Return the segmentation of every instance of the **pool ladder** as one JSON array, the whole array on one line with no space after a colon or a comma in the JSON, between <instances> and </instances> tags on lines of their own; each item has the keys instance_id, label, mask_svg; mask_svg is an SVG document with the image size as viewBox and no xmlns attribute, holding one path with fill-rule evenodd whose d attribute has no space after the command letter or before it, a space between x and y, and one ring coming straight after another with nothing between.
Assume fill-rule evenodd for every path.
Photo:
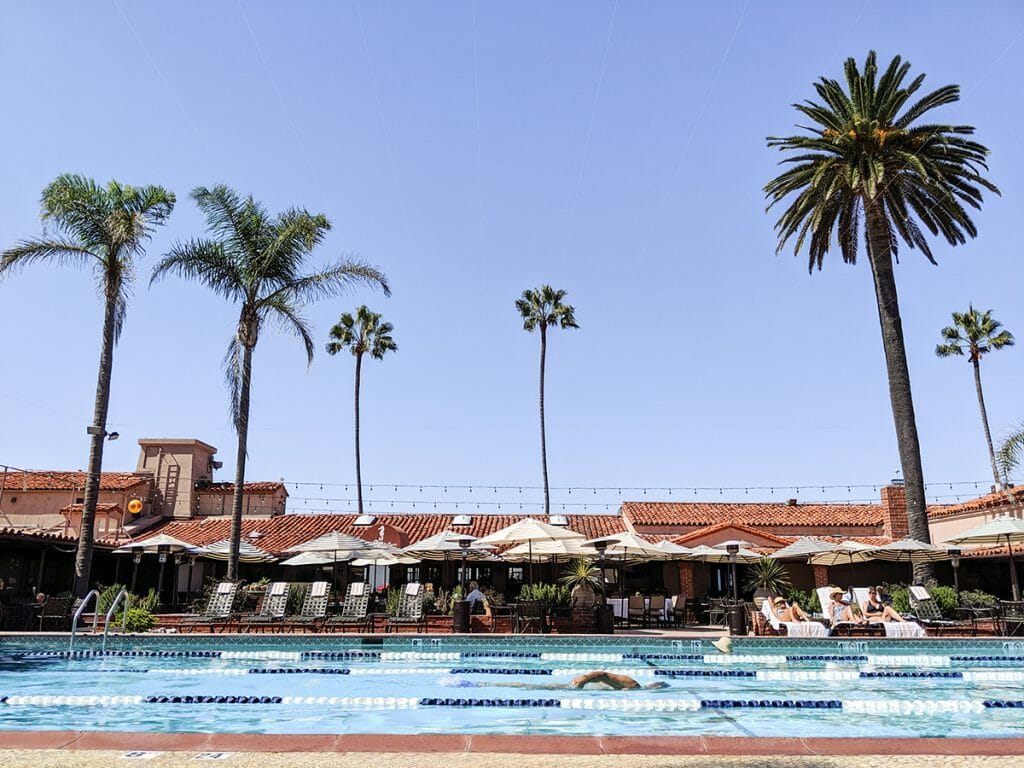
<instances>
[{"instance_id":1,"label":"pool ladder","mask_svg":"<svg viewBox=\"0 0 1024 768\"><path fill-rule=\"evenodd\" d=\"M78 606L74 614L72 622L69 651L73 651L75 638L80 618L91 601L95 600L95 607L93 617L92 634L96 634L98 622L98 610L99 592L95 589L90 591ZM108 635L111 624L111 620L122 600L125 600L125 608L122 625L122 631L126 630L128 603L131 597L126 589L121 589L112 603L105 616L105 622L101 649L105 650Z\"/></svg>"},{"instance_id":2,"label":"pool ladder","mask_svg":"<svg viewBox=\"0 0 1024 768\"><path fill-rule=\"evenodd\" d=\"M124 609L122 615L122 633L126 632L127 617L131 596L127 589L122 588L112 603L105 616L105 623L101 648L104 652L105 651L112 618L115 614L118 606L123 598L124 602Z\"/></svg>"},{"instance_id":3,"label":"pool ladder","mask_svg":"<svg viewBox=\"0 0 1024 768\"><path fill-rule=\"evenodd\" d=\"M88 592L75 611L72 619L69 651L73 651L76 632L79 620L86 607L87 607L91 600L95 600L98 608L99 592L95 589ZM95 633L98 621L98 611L94 609L92 633Z\"/></svg>"}]
</instances>

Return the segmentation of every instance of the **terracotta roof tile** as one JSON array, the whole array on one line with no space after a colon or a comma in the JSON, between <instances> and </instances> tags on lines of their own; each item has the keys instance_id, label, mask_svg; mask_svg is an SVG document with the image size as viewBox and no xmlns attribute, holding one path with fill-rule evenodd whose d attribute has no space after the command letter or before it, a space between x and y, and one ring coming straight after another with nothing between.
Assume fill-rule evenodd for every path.
<instances>
[{"instance_id":1,"label":"terracotta roof tile","mask_svg":"<svg viewBox=\"0 0 1024 768\"><path fill-rule=\"evenodd\" d=\"M245 482L243 487L244 493L275 493L282 488L287 492L283 482L264 481ZM199 489L199 493L232 494L236 485L232 482L217 482L207 484Z\"/></svg>"},{"instance_id":2,"label":"terracotta roof tile","mask_svg":"<svg viewBox=\"0 0 1024 768\"><path fill-rule=\"evenodd\" d=\"M117 503L103 502L105 503L98 503L95 510L99 513L109 514L114 513L118 515L122 515L122 511L120 507ZM81 512L84 505L76 503L67 505L62 508L59 513L65 516L73 512Z\"/></svg>"},{"instance_id":3,"label":"terracotta roof tile","mask_svg":"<svg viewBox=\"0 0 1024 768\"><path fill-rule=\"evenodd\" d=\"M791 543L791 538L785 538L775 535L764 530L733 522L723 522L692 531L671 540L686 547L687 542L721 530L732 528L742 533L747 533L774 542L780 547L785 546Z\"/></svg>"},{"instance_id":4,"label":"terracotta roof tile","mask_svg":"<svg viewBox=\"0 0 1024 768\"><path fill-rule=\"evenodd\" d=\"M86 472L46 471L19 471L7 473L2 477L5 492L23 491L84 490L87 476ZM127 491L137 486L151 482L151 475L129 473L102 472L100 491Z\"/></svg>"},{"instance_id":5,"label":"terracotta roof tile","mask_svg":"<svg viewBox=\"0 0 1024 768\"><path fill-rule=\"evenodd\" d=\"M1012 509L1020 509L1024 504L1024 488L1011 489L1016 501L1011 503L1005 491L994 492L959 504L936 507L929 507L929 518L934 519L968 513L979 510L990 509L1006 506L1008 512Z\"/></svg>"},{"instance_id":6,"label":"terracotta roof tile","mask_svg":"<svg viewBox=\"0 0 1024 768\"><path fill-rule=\"evenodd\" d=\"M848 526L879 527L883 522L883 509L881 505L833 504L805 504L789 505L783 502L721 503L692 502L623 502L622 513L636 526L706 526L741 520L749 526L759 527L788 526L829 527Z\"/></svg>"},{"instance_id":7,"label":"terracotta roof tile","mask_svg":"<svg viewBox=\"0 0 1024 768\"><path fill-rule=\"evenodd\" d=\"M376 515L372 526L354 526L356 515L314 515L292 514L269 518L243 518L242 535L263 549L274 554L280 554L288 548L332 531L337 531L369 539L376 538L377 526L384 525L399 529L406 534L409 543L414 543L449 529L476 537L484 536L523 519L526 515L500 515L482 514L472 515L472 525L453 527L453 515L401 513ZM164 525L147 531L146 538L157 533L164 533L201 547L228 537L230 530L230 517L206 517L191 520L171 521ZM623 526L620 515L596 515L566 515L569 528L589 539L620 532ZM263 534L257 538L249 537L254 531Z\"/></svg>"},{"instance_id":8,"label":"terracotta roof tile","mask_svg":"<svg viewBox=\"0 0 1024 768\"><path fill-rule=\"evenodd\" d=\"M45 530L37 528L28 529L24 528L4 527L0 529L0 538L9 539L20 539L35 543L40 540L77 543L78 539L77 533L66 533L62 530ZM96 538L95 546L110 548L114 548L124 543L123 537L121 540L107 538Z\"/></svg>"}]
</instances>

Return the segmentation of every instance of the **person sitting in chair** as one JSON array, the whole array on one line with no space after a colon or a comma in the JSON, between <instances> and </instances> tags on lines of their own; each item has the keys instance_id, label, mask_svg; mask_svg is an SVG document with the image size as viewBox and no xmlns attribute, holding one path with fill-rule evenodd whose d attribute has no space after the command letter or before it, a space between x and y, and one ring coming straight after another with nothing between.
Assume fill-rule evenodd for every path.
<instances>
[{"instance_id":1,"label":"person sitting in chair","mask_svg":"<svg viewBox=\"0 0 1024 768\"><path fill-rule=\"evenodd\" d=\"M868 598L862 605L863 614L866 620L870 622L883 622L887 621L896 622L904 622L903 617L892 608L882 603L876 588L871 588L868 593Z\"/></svg>"},{"instance_id":2,"label":"person sitting in chair","mask_svg":"<svg viewBox=\"0 0 1024 768\"><path fill-rule=\"evenodd\" d=\"M795 601L789 605L783 596L777 596L772 600L771 607L772 612L780 622L803 622L810 621L810 618Z\"/></svg>"},{"instance_id":3,"label":"person sitting in chair","mask_svg":"<svg viewBox=\"0 0 1024 768\"><path fill-rule=\"evenodd\" d=\"M862 624L867 622L860 613L859 608L855 611L854 604L849 603L844 599L845 591L835 586L830 592L830 600L827 612L828 617L833 625L840 623L851 623Z\"/></svg>"},{"instance_id":4,"label":"person sitting in chair","mask_svg":"<svg viewBox=\"0 0 1024 768\"><path fill-rule=\"evenodd\" d=\"M477 581L472 581L468 584L470 590L465 599L470 603L470 614L485 614L486 599L484 594L480 589Z\"/></svg>"}]
</instances>

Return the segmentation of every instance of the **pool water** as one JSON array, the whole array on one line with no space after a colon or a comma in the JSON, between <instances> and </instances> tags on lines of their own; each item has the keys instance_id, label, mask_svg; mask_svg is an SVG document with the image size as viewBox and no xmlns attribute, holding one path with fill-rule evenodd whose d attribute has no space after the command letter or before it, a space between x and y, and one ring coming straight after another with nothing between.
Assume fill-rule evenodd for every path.
<instances>
[{"instance_id":1,"label":"pool water","mask_svg":"<svg viewBox=\"0 0 1024 768\"><path fill-rule=\"evenodd\" d=\"M323 638L234 643L225 638L116 638L104 653L96 643L83 639L70 654L65 641L0 640L0 730L89 730L260 733L481 733L580 735L865 736L995 737L1024 735L1024 648L997 642L955 643L819 642L809 645L735 642L733 655L722 655L708 643L646 639L580 645L541 639L478 643L466 640ZM631 676L643 685L659 681L667 687L634 691L570 690L564 686L580 673L601 669Z\"/></svg>"}]
</instances>

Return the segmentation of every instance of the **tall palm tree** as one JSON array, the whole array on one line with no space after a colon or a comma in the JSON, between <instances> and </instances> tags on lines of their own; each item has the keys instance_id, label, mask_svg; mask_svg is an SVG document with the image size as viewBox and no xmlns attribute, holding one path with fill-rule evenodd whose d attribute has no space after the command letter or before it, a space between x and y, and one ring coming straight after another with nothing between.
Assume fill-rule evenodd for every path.
<instances>
[{"instance_id":1,"label":"tall palm tree","mask_svg":"<svg viewBox=\"0 0 1024 768\"><path fill-rule=\"evenodd\" d=\"M363 304L356 311L355 317L347 312L342 314L339 321L329 331L330 340L326 346L326 351L332 356L348 349L355 358L355 379L354 390L355 412L355 451L358 509L360 515L364 514L361 476L360 445L360 400L361 366L363 355L368 354L375 359L381 360L388 351L397 351L398 347L391 335L394 329L390 322L381 322L381 315L371 311Z\"/></svg>"},{"instance_id":2,"label":"tall palm tree","mask_svg":"<svg viewBox=\"0 0 1024 768\"><path fill-rule=\"evenodd\" d=\"M1015 341L1012 333L1002 328L1002 324L992 318L992 311L979 312L970 304L967 313L952 312L953 324L942 329L941 334L946 343L936 345L936 354L940 357L962 356L966 354L973 367L976 390L983 428L996 490L1002 490L1002 477L998 468L984 400L980 374L980 358L989 352L1014 345Z\"/></svg>"},{"instance_id":3,"label":"tall palm tree","mask_svg":"<svg viewBox=\"0 0 1024 768\"><path fill-rule=\"evenodd\" d=\"M159 186L131 187L112 180L103 187L85 176L66 174L58 177L43 190L41 221L54 227L54 233L22 241L0 254L0 277L36 262L48 262L63 266L83 266L91 268L104 303L104 315L93 419L87 431L90 436L88 468L75 562L74 594L83 598L88 591L93 549L95 517L100 487L100 479L110 393L114 348L122 330L135 271L135 263L156 226L162 224L172 212L176 199L174 194Z\"/></svg>"},{"instance_id":4,"label":"tall palm tree","mask_svg":"<svg viewBox=\"0 0 1024 768\"><path fill-rule=\"evenodd\" d=\"M1006 435L1001 443L997 456L999 465L1005 477L1009 477L1021 464L1024 459L1024 421L1021 421L1010 433Z\"/></svg>"},{"instance_id":5,"label":"tall palm tree","mask_svg":"<svg viewBox=\"0 0 1024 768\"><path fill-rule=\"evenodd\" d=\"M221 184L211 188L198 187L190 194L205 218L210 238L176 243L154 268L150 284L169 274L199 281L226 300L238 305L240 310L236 333L230 340L224 360L225 379L230 393L230 411L238 439L227 579L237 580L249 419L252 355L263 327L269 320L296 335L304 345L308 364L312 364L314 344L308 323L299 312L307 302L336 295L359 284L378 286L390 293L385 277L376 267L346 259L317 272L303 273L304 264L331 226L326 216L295 208L272 216L263 205Z\"/></svg>"},{"instance_id":6,"label":"tall palm tree","mask_svg":"<svg viewBox=\"0 0 1024 768\"><path fill-rule=\"evenodd\" d=\"M542 465L544 489L544 515L550 515L550 505L546 447L545 414L544 405L546 349L548 328L578 329L574 314L574 307L561 303L567 292L563 290L556 290L546 284L535 290L525 290L520 299L516 299L516 306L523 320L523 328L530 333L539 327L541 344L539 399L541 434Z\"/></svg>"},{"instance_id":7,"label":"tall palm tree","mask_svg":"<svg viewBox=\"0 0 1024 768\"><path fill-rule=\"evenodd\" d=\"M909 534L918 540L929 541L922 465L893 266L901 239L910 249L919 248L930 262L936 263L923 229L955 246L976 235L976 229L965 207L980 208L983 188L998 194L998 189L982 176L988 149L968 138L975 130L967 125L921 124L918 120L935 108L959 101L959 86L949 84L923 96L904 108L922 85L924 74L905 84L910 65L896 56L879 79L874 51L868 53L862 72L853 58L845 60L846 88L836 80L822 77L814 86L821 103L809 99L793 108L816 125L804 128L806 135L767 138L768 146L790 153L782 162L793 165L764 186L770 209L786 199L788 205L777 221L778 252L794 237L796 254L807 242L810 270L823 265L824 257L836 242L845 263L855 264L858 255L862 220L867 257L872 270L900 459L905 481ZM930 575L927 566L918 575Z\"/></svg>"}]
</instances>

